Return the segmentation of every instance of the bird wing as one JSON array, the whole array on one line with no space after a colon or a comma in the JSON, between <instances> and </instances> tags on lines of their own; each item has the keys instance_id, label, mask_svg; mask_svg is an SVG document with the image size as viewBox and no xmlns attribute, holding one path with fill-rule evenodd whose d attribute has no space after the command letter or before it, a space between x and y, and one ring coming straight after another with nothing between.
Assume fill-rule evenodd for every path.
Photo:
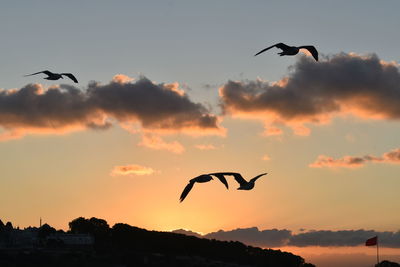
<instances>
[{"instance_id":1,"label":"bird wing","mask_svg":"<svg viewBox=\"0 0 400 267\"><path fill-rule=\"evenodd\" d=\"M227 189L229 189L229 187L226 179L224 173L213 173L209 175L213 175L215 176L224 184Z\"/></svg>"},{"instance_id":2,"label":"bird wing","mask_svg":"<svg viewBox=\"0 0 400 267\"><path fill-rule=\"evenodd\" d=\"M242 176L240 173L223 173L226 175L230 175L234 176L234 178L240 185L244 185L248 183Z\"/></svg>"},{"instance_id":3,"label":"bird wing","mask_svg":"<svg viewBox=\"0 0 400 267\"><path fill-rule=\"evenodd\" d=\"M266 175L268 173L264 173L262 174L261 174L251 179L250 182L254 182L259 178L262 176Z\"/></svg>"},{"instance_id":4,"label":"bird wing","mask_svg":"<svg viewBox=\"0 0 400 267\"><path fill-rule=\"evenodd\" d=\"M291 47L283 43L279 43L275 45L276 47L282 50L286 50L290 48Z\"/></svg>"},{"instance_id":5,"label":"bird wing","mask_svg":"<svg viewBox=\"0 0 400 267\"><path fill-rule=\"evenodd\" d=\"M202 183L210 181L214 178L210 177L212 176L208 174L204 174L200 175L191 179L189 182L195 183L197 182Z\"/></svg>"},{"instance_id":6,"label":"bird wing","mask_svg":"<svg viewBox=\"0 0 400 267\"><path fill-rule=\"evenodd\" d=\"M253 56L256 56L274 47L276 47L282 50L285 50L291 47L283 43L278 43L276 44L275 44L260 51L256 54Z\"/></svg>"},{"instance_id":7,"label":"bird wing","mask_svg":"<svg viewBox=\"0 0 400 267\"><path fill-rule=\"evenodd\" d=\"M72 80L76 83L78 83L78 81L74 75L70 73L61 73L61 75L65 75L66 76Z\"/></svg>"},{"instance_id":8,"label":"bird wing","mask_svg":"<svg viewBox=\"0 0 400 267\"><path fill-rule=\"evenodd\" d=\"M38 72L32 74L24 75L26 78L26 76L30 76L38 74L43 73L49 76L52 74L53 74L53 73L47 70Z\"/></svg>"},{"instance_id":9,"label":"bird wing","mask_svg":"<svg viewBox=\"0 0 400 267\"><path fill-rule=\"evenodd\" d=\"M299 49L307 49L312 55L317 62L318 60L318 52L314 46L300 46Z\"/></svg>"},{"instance_id":10,"label":"bird wing","mask_svg":"<svg viewBox=\"0 0 400 267\"><path fill-rule=\"evenodd\" d=\"M181 194L180 198L180 202L182 202L186 197L192 188L194 184L195 183L191 181L191 182L188 183Z\"/></svg>"}]
</instances>

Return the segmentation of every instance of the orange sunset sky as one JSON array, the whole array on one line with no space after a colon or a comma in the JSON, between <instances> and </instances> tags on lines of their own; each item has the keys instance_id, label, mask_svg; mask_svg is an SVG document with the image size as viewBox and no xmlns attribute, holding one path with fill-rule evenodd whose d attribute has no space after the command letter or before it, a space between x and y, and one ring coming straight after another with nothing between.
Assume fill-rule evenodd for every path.
<instances>
[{"instance_id":1,"label":"orange sunset sky","mask_svg":"<svg viewBox=\"0 0 400 267\"><path fill-rule=\"evenodd\" d=\"M292 1L90 1L43 1L2 3L0 10L1 57L0 72L0 150L1 156L0 219L21 227L38 226L39 218L56 228L68 229L68 222L80 216L103 218L111 225L122 222L148 229L168 231L184 229L203 234L257 227L256 236L264 230L278 229L280 240L274 245L267 242L260 246L284 249L318 260L315 255L342 253L374 256L374 249L362 246L369 234L382 235L382 252L397 261L399 242L400 101L399 36L398 2L352 1L307 1L295 7ZM179 204L179 196L190 179L199 175L219 171L239 172L247 179L268 171L251 191L235 190L238 186L232 177L228 177L229 191L218 180L195 185L185 201ZM255 52L279 42L295 45L314 45L319 52L319 62L303 52L295 56L278 57L276 47L254 58ZM22 76L47 69L56 72L72 72L80 82L75 84L67 78L56 81L43 80L44 74L26 77ZM354 233L360 234L356 243L347 242ZM318 266L331 266L325 262Z\"/></svg>"}]
</instances>

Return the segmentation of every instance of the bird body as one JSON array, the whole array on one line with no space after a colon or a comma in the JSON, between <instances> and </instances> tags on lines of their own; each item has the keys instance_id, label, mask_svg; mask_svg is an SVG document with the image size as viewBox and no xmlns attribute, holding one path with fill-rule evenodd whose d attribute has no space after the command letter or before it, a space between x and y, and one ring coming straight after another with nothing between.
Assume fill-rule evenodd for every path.
<instances>
[{"instance_id":1,"label":"bird body","mask_svg":"<svg viewBox=\"0 0 400 267\"><path fill-rule=\"evenodd\" d=\"M72 80L76 83L78 83L78 81L73 74L69 73L54 73L47 70L39 72L37 72L32 74L26 75L24 76L30 76L42 73L47 75L49 77L44 77L44 79L51 80L56 80L63 79L63 76L66 76Z\"/></svg>"},{"instance_id":2,"label":"bird body","mask_svg":"<svg viewBox=\"0 0 400 267\"><path fill-rule=\"evenodd\" d=\"M254 188L256 180L260 178L260 177L265 175L268 173L264 173L256 176L248 181L245 180L240 173L228 172L224 173L220 173L220 175L224 176L225 175L232 175L237 182L239 183L239 188L238 186L237 190L250 190Z\"/></svg>"},{"instance_id":3,"label":"bird body","mask_svg":"<svg viewBox=\"0 0 400 267\"><path fill-rule=\"evenodd\" d=\"M267 174L268 173L263 173L251 179L249 182L243 183L240 184L239 188L236 189L240 190L250 190L254 188L256 180L262 176ZM235 180L238 181L238 177L242 175L238 174L236 176L234 175Z\"/></svg>"},{"instance_id":4,"label":"bird body","mask_svg":"<svg viewBox=\"0 0 400 267\"><path fill-rule=\"evenodd\" d=\"M282 50L282 52L278 53L281 56L290 55L296 55L301 50L299 49L304 49L308 50L316 61L318 61L318 52L314 46L298 46L300 47L293 46L289 46L283 43L278 43L274 45L273 45L262 50L255 54L255 56L256 56L274 47L278 48Z\"/></svg>"}]
</instances>

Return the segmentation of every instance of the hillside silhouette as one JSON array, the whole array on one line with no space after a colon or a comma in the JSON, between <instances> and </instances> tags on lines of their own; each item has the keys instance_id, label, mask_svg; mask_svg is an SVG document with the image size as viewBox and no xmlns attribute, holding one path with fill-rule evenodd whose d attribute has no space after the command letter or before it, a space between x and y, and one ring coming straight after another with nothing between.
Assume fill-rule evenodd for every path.
<instances>
[{"instance_id":1,"label":"hillside silhouette","mask_svg":"<svg viewBox=\"0 0 400 267\"><path fill-rule=\"evenodd\" d=\"M245 245L239 242L200 238L176 233L155 231L151 231L122 223L118 223L111 227L104 219L92 218L88 219L80 217L69 222L69 231L58 230L46 224L38 228L30 227L23 229L14 228L10 222L4 225L0 220L0 266L107 266L123 267L138 266L230 266L234 267L249 266L258 266L273 267L277 266L294 267L313 267L311 263L305 263L303 258L294 254L277 250L259 248Z\"/></svg>"}]
</instances>

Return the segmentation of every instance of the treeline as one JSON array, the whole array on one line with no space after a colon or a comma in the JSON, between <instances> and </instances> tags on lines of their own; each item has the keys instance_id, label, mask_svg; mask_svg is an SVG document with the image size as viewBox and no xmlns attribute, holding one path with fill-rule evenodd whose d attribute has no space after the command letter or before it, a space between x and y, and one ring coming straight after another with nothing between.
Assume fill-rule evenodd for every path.
<instances>
[{"instance_id":1,"label":"treeline","mask_svg":"<svg viewBox=\"0 0 400 267\"><path fill-rule=\"evenodd\" d=\"M81 217L70 222L68 233L75 234L89 234L93 236L95 241L93 245L93 250L90 255L85 256L86 261L91 257L97 265L86 264L86 266L118 266L113 264L118 262L119 266L258 266L273 267L277 266L294 267L310 267L315 265L305 263L304 259L291 253L268 249L264 249L245 245L239 242L212 240L168 232L150 231L122 223L118 223L111 227L104 219L92 218L88 219ZM57 230L45 224L40 231L41 238L46 238L46 235L54 234ZM107 263L111 265L102 265ZM99 259L102 259L100 264Z\"/></svg>"}]
</instances>

